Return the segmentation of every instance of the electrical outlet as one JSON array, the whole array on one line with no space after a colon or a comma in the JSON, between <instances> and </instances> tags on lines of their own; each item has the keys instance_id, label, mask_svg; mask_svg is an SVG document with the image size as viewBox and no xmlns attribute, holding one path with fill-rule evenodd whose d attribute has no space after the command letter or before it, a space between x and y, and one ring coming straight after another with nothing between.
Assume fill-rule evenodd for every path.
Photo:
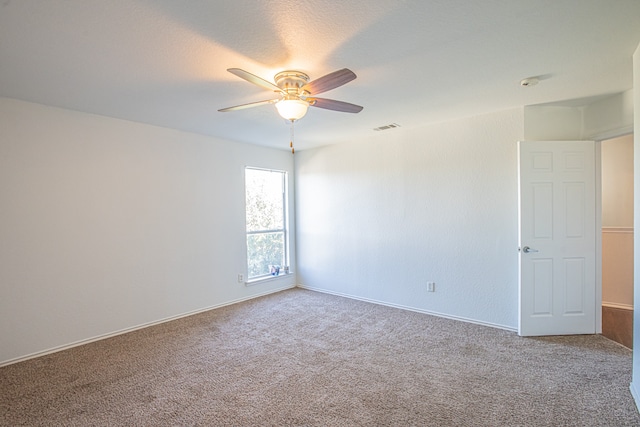
<instances>
[{"instance_id":1,"label":"electrical outlet","mask_svg":"<svg viewBox=\"0 0 640 427\"><path fill-rule=\"evenodd\" d=\"M240 283L244 282L244 278L243 274L238 274L238 275L237 279L239 283Z\"/></svg>"},{"instance_id":2,"label":"electrical outlet","mask_svg":"<svg viewBox=\"0 0 640 427\"><path fill-rule=\"evenodd\" d=\"M435 292L435 282L427 282L427 292Z\"/></svg>"}]
</instances>

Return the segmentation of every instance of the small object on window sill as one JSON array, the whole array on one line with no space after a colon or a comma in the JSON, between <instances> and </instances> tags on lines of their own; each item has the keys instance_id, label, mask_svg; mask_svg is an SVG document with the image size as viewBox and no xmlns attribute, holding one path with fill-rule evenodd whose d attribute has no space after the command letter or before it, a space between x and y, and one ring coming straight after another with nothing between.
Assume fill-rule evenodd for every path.
<instances>
[{"instance_id":1,"label":"small object on window sill","mask_svg":"<svg viewBox=\"0 0 640 427\"><path fill-rule=\"evenodd\" d=\"M277 275L271 275L271 274L250 279L245 282L245 286L251 286L270 281L275 280L282 278L284 279L287 276L293 275L294 274L290 271L289 273L285 273Z\"/></svg>"}]
</instances>

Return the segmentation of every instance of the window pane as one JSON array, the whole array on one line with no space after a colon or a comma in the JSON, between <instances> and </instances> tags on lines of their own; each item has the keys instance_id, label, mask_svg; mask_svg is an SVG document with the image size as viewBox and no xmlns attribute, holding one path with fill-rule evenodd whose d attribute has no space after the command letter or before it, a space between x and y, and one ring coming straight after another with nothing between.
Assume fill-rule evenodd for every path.
<instances>
[{"instance_id":1,"label":"window pane","mask_svg":"<svg viewBox=\"0 0 640 427\"><path fill-rule=\"evenodd\" d=\"M283 209L283 173L270 171L246 169L246 211L247 231L272 230L280 230L284 229Z\"/></svg>"},{"instance_id":2,"label":"window pane","mask_svg":"<svg viewBox=\"0 0 640 427\"><path fill-rule=\"evenodd\" d=\"M284 232L276 232L274 233L269 233L253 234L247 235L248 272L249 278L270 274L270 265L277 265L284 267Z\"/></svg>"}]
</instances>

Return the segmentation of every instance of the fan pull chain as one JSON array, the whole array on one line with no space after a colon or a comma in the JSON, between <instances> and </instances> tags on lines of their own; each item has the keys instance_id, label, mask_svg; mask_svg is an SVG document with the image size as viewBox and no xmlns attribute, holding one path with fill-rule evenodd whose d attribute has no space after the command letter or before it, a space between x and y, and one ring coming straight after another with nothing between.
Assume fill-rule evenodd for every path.
<instances>
[{"instance_id":1,"label":"fan pull chain","mask_svg":"<svg viewBox=\"0 0 640 427\"><path fill-rule=\"evenodd\" d=\"M296 153L295 152L293 145L294 137L294 120L291 120L290 137L290 146L292 154Z\"/></svg>"}]
</instances>

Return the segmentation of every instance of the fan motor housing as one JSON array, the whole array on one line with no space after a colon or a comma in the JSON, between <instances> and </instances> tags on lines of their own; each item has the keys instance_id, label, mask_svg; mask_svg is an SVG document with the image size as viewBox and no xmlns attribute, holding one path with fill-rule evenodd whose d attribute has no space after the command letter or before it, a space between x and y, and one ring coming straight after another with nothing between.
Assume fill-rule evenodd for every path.
<instances>
[{"instance_id":1,"label":"fan motor housing","mask_svg":"<svg viewBox=\"0 0 640 427\"><path fill-rule=\"evenodd\" d=\"M277 73L274 78L276 85L280 88L288 93L299 94L299 89L305 85L309 82L309 76L303 72L292 70L288 70Z\"/></svg>"}]
</instances>

